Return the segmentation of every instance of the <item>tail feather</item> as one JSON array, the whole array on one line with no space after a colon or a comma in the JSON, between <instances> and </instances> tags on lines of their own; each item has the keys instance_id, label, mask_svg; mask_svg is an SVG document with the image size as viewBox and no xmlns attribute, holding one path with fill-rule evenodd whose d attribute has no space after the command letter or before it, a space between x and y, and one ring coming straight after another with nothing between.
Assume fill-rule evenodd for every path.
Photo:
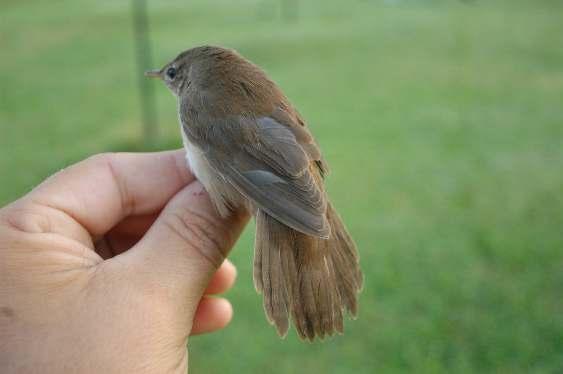
<instances>
[{"instance_id":1,"label":"tail feather","mask_svg":"<svg viewBox=\"0 0 563 374\"><path fill-rule=\"evenodd\" d=\"M256 232L254 249L253 278L255 288L258 293L263 293L262 268L262 257L265 243L267 243L267 237L265 237L266 231L264 230L257 230ZM257 227L259 220L264 219L260 217L261 211L257 211L256 216Z\"/></svg>"},{"instance_id":2,"label":"tail feather","mask_svg":"<svg viewBox=\"0 0 563 374\"><path fill-rule=\"evenodd\" d=\"M327 217L331 227L331 237L325 240L298 232L286 226L259 209L256 213L257 230L255 248L254 271L254 281L257 291L263 293L265 313L269 321L276 326L279 334L283 337L287 333L290 315L297 332L302 339L312 340L343 332L343 315L345 309L355 317L357 313L357 294L362 286L362 277L355 245L334 209L328 204Z\"/></svg>"},{"instance_id":3,"label":"tail feather","mask_svg":"<svg viewBox=\"0 0 563 374\"><path fill-rule=\"evenodd\" d=\"M363 277L359 265L359 257L352 239L343 224L338 214L334 209L330 203L328 209L328 217L334 235L332 239L335 243L331 248L330 254L334 265L336 280L342 300L343 305L353 317L357 317L357 293L363 288Z\"/></svg>"},{"instance_id":4,"label":"tail feather","mask_svg":"<svg viewBox=\"0 0 563 374\"><path fill-rule=\"evenodd\" d=\"M306 327L305 334L307 339L311 340L316 336L324 336L324 331L322 328L321 321L326 318L326 314L331 306L325 304L326 298L321 297L321 292L326 291L326 285L322 282L329 279L329 275L321 264L323 255L319 251L319 244L317 239L300 233L296 235L296 243L294 251L298 258L298 262L301 266L298 276L299 282L299 291L298 296L301 300L303 307L301 311L296 310L295 318L301 319Z\"/></svg>"},{"instance_id":5,"label":"tail feather","mask_svg":"<svg viewBox=\"0 0 563 374\"><path fill-rule=\"evenodd\" d=\"M282 257L291 252L291 249L287 247L288 242L280 239L284 232L270 224L269 221L274 219L259 210L256 215L257 227L261 227L265 226L271 228L268 230L257 230L255 248L255 258L254 277L257 290L261 288L264 295L264 309L269 322L275 325L280 336L285 336L288 330L289 325L288 310L290 300L287 281L285 276L286 272L282 270ZM275 247L271 243L278 243Z\"/></svg>"}]
</instances>

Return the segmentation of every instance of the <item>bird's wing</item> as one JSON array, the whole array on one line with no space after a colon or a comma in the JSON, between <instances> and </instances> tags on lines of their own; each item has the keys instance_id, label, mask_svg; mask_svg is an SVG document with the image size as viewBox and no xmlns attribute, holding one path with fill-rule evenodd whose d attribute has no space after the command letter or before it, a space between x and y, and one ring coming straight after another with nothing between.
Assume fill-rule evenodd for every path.
<instances>
[{"instance_id":1,"label":"bird's wing","mask_svg":"<svg viewBox=\"0 0 563 374\"><path fill-rule=\"evenodd\" d=\"M326 199L318 167L308 153L298 142L294 132L271 117L252 118L241 116L220 120L209 120L204 124L200 123L194 126L184 123L183 127L189 139L201 149L212 167L241 193L254 202L256 206L286 225L303 233L324 238L329 236L330 228L325 215L327 207Z\"/></svg>"},{"instance_id":2,"label":"bird's wing","mask_svg":"<svg viewBox=\"0 0 563 374\"><path fill-rule=\"evenodd\" d=\"M279 123L289 128L295 137L298 144L302 147L309 157L314 162L322 176L325 176L329 171L328 166L321 153L320 149L308 129L300 115L290 106L283 107L279 106L271 113L270 117Z\"/></svg>"}]
</instances>

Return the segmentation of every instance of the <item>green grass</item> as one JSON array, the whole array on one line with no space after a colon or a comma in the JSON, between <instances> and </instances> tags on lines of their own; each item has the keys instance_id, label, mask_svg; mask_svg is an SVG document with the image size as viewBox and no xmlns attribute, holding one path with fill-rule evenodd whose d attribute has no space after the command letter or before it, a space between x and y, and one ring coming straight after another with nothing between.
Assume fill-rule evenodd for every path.
<instances>
[{"instance_id":1,"label":"green grass","mask_svg":"<svg viewBox=\"0 0 563 374\"><path fill-rule=\"evenodd\" d=\"M271 0L151 2L151 27L157 65L161 65L183 49L208 42L236 48L270 73L309 121L333 170L327 186L360 247L366 282L358 320L346 323L346 334L320 344L300 343L293 332L282 342L267 323L251 280L252 228L240 240L231 257L239 268L239 282L230 294L236 315L230 327L219 333L190 340L191 364L193 373L301 373L448 372L550 373L563 372L563 3L552 1L302 1L297 22L288 23L279 18L278 3ZM19 197L51 173L93 153L110 150L142 149L129 1L81 1L35 2L4 1L0 6L0 205ZM165 88L157 85L161 148L180 147L174 100Z\"/></svg>"}]
</instances>

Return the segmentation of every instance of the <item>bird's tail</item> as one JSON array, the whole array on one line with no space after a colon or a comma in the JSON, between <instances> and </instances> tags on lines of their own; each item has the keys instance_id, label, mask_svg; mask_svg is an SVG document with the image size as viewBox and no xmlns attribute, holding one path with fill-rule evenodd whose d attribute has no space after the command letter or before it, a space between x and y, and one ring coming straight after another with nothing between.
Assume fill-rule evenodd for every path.
<instances>
[{"instance_id":1,"label":"bird's tail","mask_svg":"<svg viewBox=\"0 0 563 374\"><path fill-rule=\"evenodd\" d=\"M254 281L257 291L263 293L264 307L268 320L275 325L280 336L285 336L288 330L290 315L300 338L312 340L316 337L321 338L343 332L343 314L347 310L354 318L357 314L357 296L362 287L363 279L359 264L359 259L356 247L337 213L329 203L327 209L327 216L331 229L330 239L321 239L298 232L281 223L261 210L257 210L256 217L257 227L254 263Z\"/></svg>"}]
</instances>

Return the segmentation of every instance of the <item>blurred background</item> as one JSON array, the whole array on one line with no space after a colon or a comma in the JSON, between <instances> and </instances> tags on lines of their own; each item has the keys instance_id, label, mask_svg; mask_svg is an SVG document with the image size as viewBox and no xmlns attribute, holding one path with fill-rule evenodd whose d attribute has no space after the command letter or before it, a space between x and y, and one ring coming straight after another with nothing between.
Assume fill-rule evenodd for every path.
<instances>
[{"instance_id":1,"label":"blurred background","mask_svg":"<svg viewBox=\"0 0 563 374\"><path fill-rule=\"evenodd\" d=\"M266 321L251 279L253 226L249 228L230 256L239 269L239 280L229 295L235 307L235 319L225 331L190 340L190 363L193 373L347 373L440 372L563 373L563 2L556 0L420 1L380 0L220 0L148 1L153 68L162 66L183 49L207 43L233 47L261 66L276 80L310 124L333 171L327 180L329 192L360 247L365 280L358 321L347 321L345 335L317 344L300 343L293 331L282 342ZM144 140L131 0L86 0L30 1L0 0L0 206L26 193L47 175L97 152L180 148L175 99L160 82L150 82L155 100L157 135Z\"/></svg>"}]
</instances>

